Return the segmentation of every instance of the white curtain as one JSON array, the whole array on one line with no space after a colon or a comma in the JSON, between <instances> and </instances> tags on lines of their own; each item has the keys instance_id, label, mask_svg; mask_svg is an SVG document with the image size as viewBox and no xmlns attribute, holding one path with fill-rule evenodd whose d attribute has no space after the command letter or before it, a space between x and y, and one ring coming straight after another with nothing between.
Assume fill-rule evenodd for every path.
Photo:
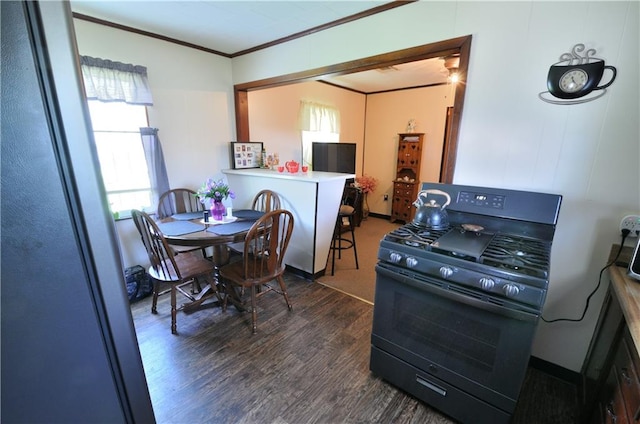
<instances>
[{"instance_id":1,"label":"white curtain","mask_svg":"<svg viewBox=\"0 0 640 424\"><path fill-rule=\"evenodd\" d=\"M87 99L109 102L114 101L122 101L130 104L143 105L154 105L148 82L146 67L138 65L129 64L81 55L81 67Z\"/></svg>"},{"instance_id":2,"label":"white curtain","mask_svg":"<svg viewBox=\"0 0 640 424\"><path fill-rule=\"evenodd\" d=\"M158 128L143 127L145 128L140 128L140 132L151 184L152 192L152 200L154 208L158 206L159 197L170 188L162 149L158 135Z\"/></svg>"},{"instance_id":3,"label":"white curtain","mask_svg":"<svg viewBox=\"0 0 640 424\"><path fill-rule=\"evenodd\" d=\"M340 113L338 109L334 107L308 101L302 100L300 105L299 118L299 129L303 131L309 131L331 133L340 133Z\"/></svg>"}]
</instances>

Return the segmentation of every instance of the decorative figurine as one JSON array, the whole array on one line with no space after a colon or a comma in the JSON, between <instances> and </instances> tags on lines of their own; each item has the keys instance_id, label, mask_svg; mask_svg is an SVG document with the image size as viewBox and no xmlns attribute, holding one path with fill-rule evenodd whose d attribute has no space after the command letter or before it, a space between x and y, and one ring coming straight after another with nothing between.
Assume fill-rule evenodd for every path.
<instances>
[{"instance_id":1,"label":"decorative figurine","mask_svg":"<svg viewBox=\"0 0 640 424\"><path fill-rule=\"evenodd\" d=\"M416 122L413 118L409 120L407 126L407 132L412 133L414 132L416 127Z\"/></svg>"}]
</instances>

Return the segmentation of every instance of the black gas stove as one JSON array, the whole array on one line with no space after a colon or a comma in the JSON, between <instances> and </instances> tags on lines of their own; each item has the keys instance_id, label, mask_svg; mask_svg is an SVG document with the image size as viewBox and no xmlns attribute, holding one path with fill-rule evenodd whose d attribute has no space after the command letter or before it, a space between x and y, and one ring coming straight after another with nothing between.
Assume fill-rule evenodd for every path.
<instances>
[{"instance_id":1,"label":"black gas stove","mask_svg":"<svg viewBox=\"0 0 640 424\"><path fill-rule=\"evenodd\" d=\"M507 423L515 407L530 355L532 341L545 300L549 282L551 249L561 201L560 195L480 187L425 183L421 190L438 190L447 193L447 224L431 228L420 221L407 224L385 235L380 244L376 269L376 289L372 338L371 371L460 421L478 423Z\"/></svg>"},{"instance_id":2,"label":"black gas stove","mask_svg":"<svg viewBox=\"0 0 640 424\"><path fill-rule=\"evenodd\" d=\"M435 184L423 184L423 190L435 188L449 193L452 202L446 208L450 225L443 229L432 229L418 223L409 223L387 234L380 243L378 258L381 263L387 263L418 274L431 275L476 290L541 310L545 299L549 276L551 244L559 211L561 197L557 195L488 188Z\"/></svg>"}]
</instances>

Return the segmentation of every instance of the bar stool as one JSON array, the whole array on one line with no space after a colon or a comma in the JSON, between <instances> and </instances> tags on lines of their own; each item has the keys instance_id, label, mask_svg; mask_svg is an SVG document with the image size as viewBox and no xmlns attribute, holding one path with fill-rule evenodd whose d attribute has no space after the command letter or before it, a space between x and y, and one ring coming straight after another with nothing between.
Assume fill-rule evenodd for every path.
<instances>
[{"instance_id":1,"label":"bar stool","mask_svg":"<svg viewBox=\"0 0 640 424\"><path fill-rule=\"evenodd\" d=\"M336 251L338 252L338 259L341 259L341 250L353 249L355 259L356 269L359 269L355 235L354 231L355 225L355 219L356 211L359 209L362 198L362 194L361 190L355 187L346 186L344 189L335 227L331 246L332 254L332 268L331 275L334 276ZM345 237L344 233L350 233L350 238Z\"/></svg>"}]
</instances>

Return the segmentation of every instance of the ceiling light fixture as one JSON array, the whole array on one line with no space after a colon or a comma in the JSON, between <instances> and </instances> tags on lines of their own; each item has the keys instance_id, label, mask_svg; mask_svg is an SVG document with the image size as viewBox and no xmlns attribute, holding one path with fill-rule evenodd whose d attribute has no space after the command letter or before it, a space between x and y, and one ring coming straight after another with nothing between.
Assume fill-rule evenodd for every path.
<instances>
[{"instance_id":1,"label":"ceiling light fixture","mask_svg":"<svg viewBox=\"0 0 640 424\"><path fill-rule=\"evenodd\" d=\"M448 80L452 83L456 84L459 80L458 68L450 68L449 71L449 75Z\"/></svg>"},{"instance_id":2,"label":"ceiling light fixture","mask_svg":"<svg viewBox=\"0 0 640 424\"><path fill-rule=\"evenodd\" d=\"M449 75L447 79L449 83L457 83L459 80L458 68L459 64L459 55L451 56L444 57L444 67L449 71Z\"/></svg>"}]
</instances>

